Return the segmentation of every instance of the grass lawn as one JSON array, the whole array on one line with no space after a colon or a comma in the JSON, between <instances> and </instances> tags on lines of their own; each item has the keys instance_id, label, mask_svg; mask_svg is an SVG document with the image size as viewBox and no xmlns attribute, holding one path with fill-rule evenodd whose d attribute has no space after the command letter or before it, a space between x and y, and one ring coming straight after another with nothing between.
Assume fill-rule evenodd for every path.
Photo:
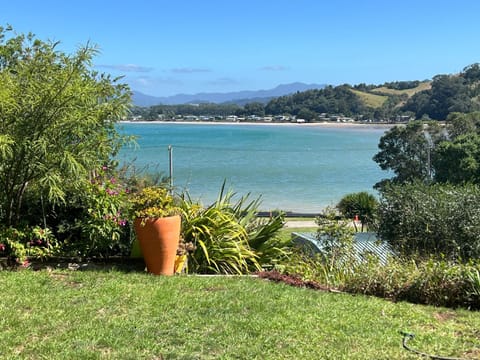
<instances>
[{"instance_id":1,"label":"grass lawn","mask_svg":"<svg viewBox=\"0 0 480 360\"><path fill-rule=\"evenodd\" d=\"M282 359L419 359L417 355L408 352L402 348L400 330L417 334L409 344L426 352L448 356L475 358L480 357L480 313L400 303L392 303L381 299L300 289L248 277L204 277L192 276L156 277L140 273L89 271L36 271L25 270L16 272L0 271L0 287L2 291L0 299L0 359Z\"/></svg>"}]
</instances>

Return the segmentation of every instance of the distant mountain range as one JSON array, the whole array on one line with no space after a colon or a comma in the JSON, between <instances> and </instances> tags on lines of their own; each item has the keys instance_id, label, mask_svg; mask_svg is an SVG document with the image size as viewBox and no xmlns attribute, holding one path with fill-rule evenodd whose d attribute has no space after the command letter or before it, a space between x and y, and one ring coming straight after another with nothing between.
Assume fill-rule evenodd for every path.
<instances>
[{"instance_id":1,"label":"distant mountain range","mask_svg":"<svg viewBox=\"0 0 480 360\"><path fill-rule=\"evenodd\" d=\"M241 105L250 102L259 102L266 103L273 98L313 89L321 89L325 87L325 84L308 84L297 82L293 83L280 85L272 89L252 91L243 91L223 93L208 93L186 94L181 94L165 97L157 97L145 94L134 90L132 98L134 105L144 107L156 105L169 105L195 103L235 103Z\"/></svg>"}]
</instances>

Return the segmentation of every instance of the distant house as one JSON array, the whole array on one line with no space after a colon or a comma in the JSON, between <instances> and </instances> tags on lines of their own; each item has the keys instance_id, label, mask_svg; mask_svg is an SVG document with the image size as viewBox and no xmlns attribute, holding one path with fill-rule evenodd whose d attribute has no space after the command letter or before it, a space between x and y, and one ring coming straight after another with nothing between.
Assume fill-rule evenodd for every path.
<instances>
[{"instance_id":1,"label":"distant house","mask_svg":"<svg viewBox=\"0 0 480 360\"><path fill-rule=\"evenodd\" d=\"M284 115L278 115L274 117L274 120L277 122L281 122L288 121L289 119L289 117Z\"/></svg>"},{"instance_id":2,"label":"distant house","mask_svg":"<svg viewBox=\"0 0 480 360\"><path fill-rule=\"evenodd\" d=\"M413 118L413 117L409 115L397 115L395 119L396 122L408 122L414 119Z\"/></svg>"}]
</instances>

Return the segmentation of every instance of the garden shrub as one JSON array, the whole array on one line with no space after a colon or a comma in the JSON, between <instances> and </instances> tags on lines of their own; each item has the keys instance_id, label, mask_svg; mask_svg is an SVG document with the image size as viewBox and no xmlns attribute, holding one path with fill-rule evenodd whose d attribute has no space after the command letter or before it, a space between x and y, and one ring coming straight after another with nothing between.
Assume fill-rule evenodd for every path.
<instances>
[{"instance_id":1,"label":"garden shrub","mask_svg":"<svg viewBox=\"0 0 480 360\"><path fill-rule=\"evenodd\" d=\"M476 185L468 185L456 186L444 184L427 185L420 183L393 185L385 187L382 191L382 198L379 210L379 226L378 233L381 238L387 241L398 251L408 255L417 254L428 257L432 254L443 255L450 259L461 259L466 260L480 257L480 193L480 187Z\"/></svg>"},{"instance_id":2,"label":"garden shrub","mask_svg":"<svg viewBox=\"0 0 480 360\"><path fill-rule=\"evenodd\" d=\"M59 51L57 42L40 40L32 34L18 34L10 27L0 27L0 81L2 88L0 99L0 182L2 186L0 193L0 221L7 226L19 227L24 221L24 201L29 191L42 196L50 203L61 204L68 201L67 192L73 188L79 188L92 170L105 163L116 154L127 139L116 132L115 123L126 114L131 100L128 86L106 74L101 74L92 67L93 58L97 53L96 46L89 44L81 47L71 55Z\"/></svg>"},{"instance_id":3,"label":"garden shrub","mask_svg":"<svg viewBox=\"0 0 480 360\"><path fill-rule=\"evenodd\" d=\"M367 262L357 264L354 270L341 287L344 291L376 296L391 299L395 301L402 301L440 306L455 307L463 307L473 309L480 309L480 278L476 278L480 271L480 262L469 262L464 264L452 262L444 259L410 260L391 259L386 265L377 265Z\"/></svg>"},{"instance_id":4,"label":"garden shrub","mask_svg":"<svg viewBox=\"0 0 480 360\"><path fill-rule=\"evenodd\" d=\"M116 172L104 166L92 174L91 179L83 184L83 190L72 193L68 204L64 208L60 207L59 223L57 228L59 236L64 238L64 253L85 257L107 257L113 255L128 254L131 246L130 235L130 229L127 218L128 204L128 197L129 189L116 179Z\"/></svg>"},{"instance_id":5,"label":"garden shrub","mask_svg":"<svg viewBox=\"0 0 480 360\"><path fill-rule=\"evenodd\" d=\"M46 258L58 253L59 249L59 245L52 233L50 229L37 226L21 228L5 227L0 229L0 257L6 257L18 264L23 264L29 257L42 258Z\"/></svg>"},{"instance_id":6,"label":"garden shrub","mask_svg":"<svg viewBox=\"0 0 480 360\"><path fill-rule=\"evenodd\" d=\"M304 253L300 248L291 253L287 261L276 269L287 275L299 275L303 280L315 281L330 288L336 288L346 292L377 296L395 301L403 301L440 306L457 307L463 307L471 309L480 309L480 260L470 260L466 262L455 261L437 256L426 257L401 256L389 258L383 265L376 256L364 256L361 261L353 255L351 246L349 246L349 234L351 227L341 221L333 222L326 217L319 221L319 236L326 238L331 238L331 244L326 246L323 252L314 256ZM339 243L334 242L335 237L340 239Z\"/></svg>"}]
</instances>

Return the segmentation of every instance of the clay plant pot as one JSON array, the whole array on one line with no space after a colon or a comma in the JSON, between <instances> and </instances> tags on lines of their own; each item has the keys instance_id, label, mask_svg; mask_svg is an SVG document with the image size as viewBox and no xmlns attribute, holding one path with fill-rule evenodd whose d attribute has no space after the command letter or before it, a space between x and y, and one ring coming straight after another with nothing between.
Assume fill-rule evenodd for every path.
<instances>
[{"instance_id":1,"label":"clay plant pot","mask_svg":"<svg viewBox=\"0 0 480 360\"><path fill-rule=\"evenodd\" d=\"M173 275L177 249L179 244L181 225L181 218L178 214L174 216L154 219L135 219L134 224L135 231L140 244L142 254L147 267L147 271L153 274L160 275Z\"/></svg>"}]
</instances>

